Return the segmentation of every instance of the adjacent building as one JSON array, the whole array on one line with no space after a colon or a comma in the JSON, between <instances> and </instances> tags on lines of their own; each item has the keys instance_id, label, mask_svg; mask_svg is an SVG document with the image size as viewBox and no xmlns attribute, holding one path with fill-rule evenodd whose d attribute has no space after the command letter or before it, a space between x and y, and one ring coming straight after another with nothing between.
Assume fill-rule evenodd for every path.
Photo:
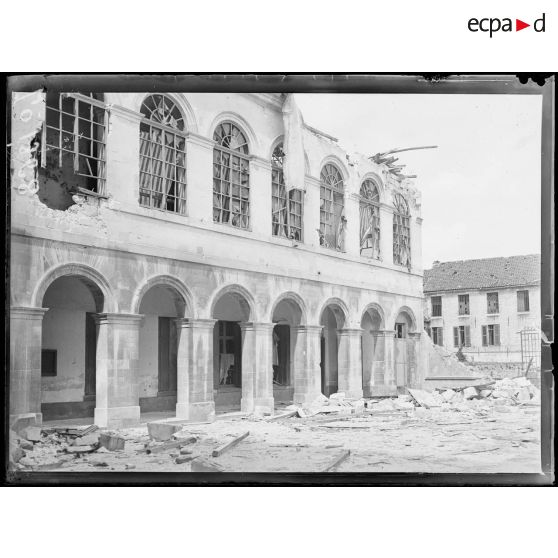
<instances>
[{"instance_id":1,"label":"adjacent building","mask_svg":"<svg viewBox=\"0 0 558 558\"><path fill-rule=\"evenodd\" d=\"M433 268L424 271L425 319L426 329L434 343L453 351L461 350L468 360L476 362L516 362L526 364L532 359L532 366L540 366L540 255L527 255L448 262L435 262Z\"/></svg>"}]
</instances>

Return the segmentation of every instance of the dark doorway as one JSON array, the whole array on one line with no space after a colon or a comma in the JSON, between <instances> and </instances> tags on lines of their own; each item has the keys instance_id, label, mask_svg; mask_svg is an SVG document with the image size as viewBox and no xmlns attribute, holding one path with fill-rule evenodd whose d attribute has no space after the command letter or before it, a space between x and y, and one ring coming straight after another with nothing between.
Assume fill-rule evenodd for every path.
<instances>
[{"instance_id":1,"label":"dark doorway","mask_svg":"<svg viewBox=\"0 0 558 558\"><path fill-rule=\"evenodd\" d=\"M176 394L177 386L177 329L174 318L166 317L159 317L159 325L158 329L159 333L159 341L158 345L159 349L158 360L158 394L163 396Z\"/></svg>"},{"instance_id":2,"label":"dark doorway","mask_svg":"<svg viewBox=\"0 0 558 558\"><path fill-rule=\"evenodd\" d=\"M287 386L290 382L290 326L285 324L279 324L274 326L273 333L273 381L274 385Z\"/></svg>"},{"instance_id":3,"label":"dark doorway","mask_svg":"<svg viewBox=\"0 0 558 558\"><path fill-rule=\"evenodd\" d=\"M217 333L217 386L226 386L241 387L242 383L242 343L241 330L238 322L219 320L215 326Z\"/></svg>"},{"instance_id":4,"label":"dark doorway","mask_svg":"<svg viewBox=\"0 0 558 558\"><path fill-rule=\"evenodd\" d=\"M96 392L96 362L97 340L97 327L94 313L87 312L85 318L86 318L85 331L85 381L84 400L87 401L95 400Z\"/></svg>"},{"instance_id":5,"label":"dark doorway","mask_svg":"<svg viewBox=\"0 0 558 558\"><path fill-rule=\"evenodd\" d=\"M320 358L321 380L321 390L322 394L325 394L326 388L326 373L325 375L326 369L325 365L326 357L326 342L325 337L323 331L320 340Z\"/></svg>"}]
</instances>

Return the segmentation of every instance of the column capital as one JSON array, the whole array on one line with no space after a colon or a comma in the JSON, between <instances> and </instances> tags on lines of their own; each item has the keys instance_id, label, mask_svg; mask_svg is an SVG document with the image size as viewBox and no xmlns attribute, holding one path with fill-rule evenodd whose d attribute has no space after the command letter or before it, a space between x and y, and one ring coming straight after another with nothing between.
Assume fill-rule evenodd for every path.
<instances>
[{"instance_id":1,"label":"column capital","mask_svg":"<svg viewBox=\"0 0 558 558\"><path fill-rule=\"evenodd\" d=\"M212 330L215 324L219 320L213 319L205 319L183 318L177 318L176 321L178 326L183 328L196 329L203 329Z\"/></svg>"},{"instance_id":2,"label":"column capital","mask_svg":"<svg viewBox=\"0 0 558 558\"><path fill-rule=\"evenodd\" d=\"M385 337L395 337L395 331L393 330L377 330L372 333L375 335Z\"/></svg>"},{"instance_id":3,"label":"column capital","mask_svg":"<svg viewBox=\"0 0 558 558\"><path fill-rule=\"evenodd\" d=\"M95 322L99 325L103 324L120 325L135 325L139 327L145 315L139 314L115 313L99 313L94 315Z\"/></svg>"},{"instance_id":4,"label":"column capital","mask_svg":"<svg viewBox=\"0 0 558 558\"><path fill-rule=\"evenodd\" d=\"M420 338L421 334L421 332L408 332L408 336L409 338L413 338L417 339Z\"/></svg>"},{"instance_id":5,"label":"column capital","mask_svg":"<svg viewBox=\"0 0 558 558\"><path fill-rule=\"evenodd\" d=\"M299 332L317 333L321 333L323 329L323 326L319 325L301 325L299 326L295 326L293 329Z\"/></svg>"},{"instance_id":6,"label":"column capital","mask_svg":"<svg viewBox=\"0 0 558 558\"><path fill-rule=\"evenodd\" d=\"M21 307L11 306L10 309L10 316L19 318L24 319L28 319L41 320L46 312L48 311L48 308L34 307Z\"/></svg>"},{"instance_id":7,"label":"column capital","mask_svg":"<svg viewBox=\"0 0 558 558\"><path fill-rule=\"evenodd\" d=\"M337 329L338 334L341 335L351 336L352 335L361 335L363 331L362 328L339 328L341 329Z\"/></svg>"},{"instance_id":8,"label":"column capital","mask_svg":"<svg viewBox=\"0 0 558 558\"><path fill-rule=\"evenodd\" d=\"M267 330L272 331L275 325L278 325L274 323L260 322L240 322L239 325L242 331L251 330L258 330L262 331Z\"/></svg>"}]
</instances>

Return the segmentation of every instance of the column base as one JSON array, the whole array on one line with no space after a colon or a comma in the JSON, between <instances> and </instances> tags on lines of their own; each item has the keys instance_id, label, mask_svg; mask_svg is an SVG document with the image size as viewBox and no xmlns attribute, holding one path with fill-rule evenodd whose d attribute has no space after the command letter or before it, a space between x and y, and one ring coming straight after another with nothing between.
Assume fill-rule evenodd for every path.
<instances>
[{"instance_id":1,"label":"column base","mask_svg":"<svg viewBox=\"0 0 558 558\"><path fill-rule=\"evenodd\" d=\"M348 398L355 399L359 399L363 398L363 389L361 388L362 389L344 390L340 389L337 391L342 392L344 392L347 399Z\"/></svg>"},{"instance_id":2,"label":"column base","mask_svg":"<svg viewBox=\"0 0 558 558\"><path fill-rule=\"evenodd\" d=\"M295 392L293 396L293 403L297 405L307 405L312 403L319 397L323 395L320 390L313 392L299 393Z\"/></svg>"},{"instance_id":3,"label":"column base","mask_svg":"<svg viewBox=\"0 0 558 558\"><path fill-rule=\"evenodd\" d=\"M274 411L274 400L273 396L268 398L249 399L241 398L241 412L258 415L262 415L269 414L273 415Z\"/></svg>"},{"instance_id":4,"label":"column base","mask_svg":"<svg viewBox=\"0 0 558 558\"><path fill-rule=\"evenodd\" d=\"M122 428L130 426L137 426L140 422L140 406L128 406L126 407L100 408L96 407L94 411L94 421L97 426L111 428Z\"/></svg>"},{"instance_id":5,"label":"column base","mask_svg":"<svg viewBox=\"0 0 558 558\"><path fill-rule=\"evenodd\" d=\"M43 416L42 413L21 413L17 414L9 414L9 421L10 429L15 431L19 436L19 432L28 426L41 425Z\"/></svg>"},{"instance_id":6,"label":"column base","mask_svg":"<svg viewBox=\"0 0 558 558\"><path fill-rule=\"evenodd\" d=\"M370 388L370 397L378 397L393 396L397 395L397 389L395 385L371 385Z\"/></svg>"},{"instance_id":7,"label":"column base","mask_svg":"<svg viewBox=\"0 0 558 558\"><path fill-rule=\"evenodd\" d=\"M215 403L212 401L208 402L188 403L178 403L176 406L176 418L183 419L193 422L213 422L215 419Z\"/></svg>"}]
</instances>

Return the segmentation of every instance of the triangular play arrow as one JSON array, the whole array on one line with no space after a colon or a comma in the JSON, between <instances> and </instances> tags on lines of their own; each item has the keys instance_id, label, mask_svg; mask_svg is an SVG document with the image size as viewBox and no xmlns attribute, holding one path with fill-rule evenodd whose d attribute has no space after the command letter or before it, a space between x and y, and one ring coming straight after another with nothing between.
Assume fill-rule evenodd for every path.
<instances>
[{"instance_id":1,"label":"triangular play arrow","mask_svg":"<svg viewBox=\"0 0 558 558\"><path fill-rule=\"evenodd\" d=\"M531 25L522 21L523 20L516 19L516 31L519 31L526 28L530 26Z\"/></svg>"}]
</instances>

